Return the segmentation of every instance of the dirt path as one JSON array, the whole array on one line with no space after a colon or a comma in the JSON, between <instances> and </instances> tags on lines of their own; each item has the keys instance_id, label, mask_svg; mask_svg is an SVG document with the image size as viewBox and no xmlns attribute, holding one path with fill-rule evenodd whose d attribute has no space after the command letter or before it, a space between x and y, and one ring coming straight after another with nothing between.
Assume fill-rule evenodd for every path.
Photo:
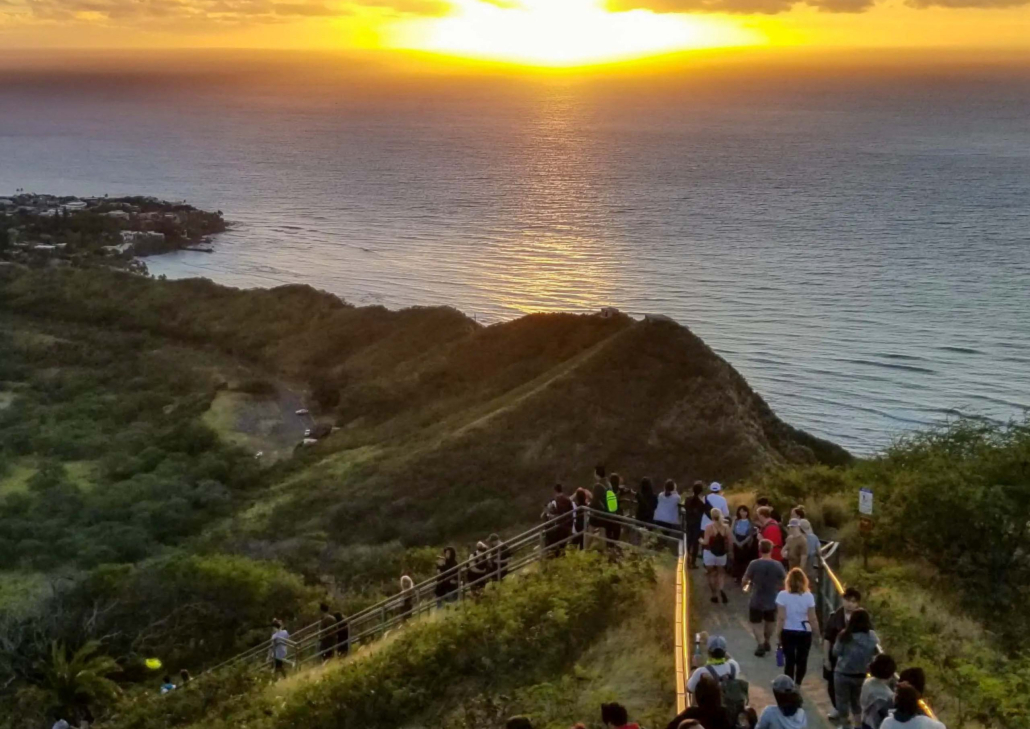
<instances>
[{"instance_id":1,"label":"dirt path","mask_svg":"<svg viewBox=\"0 0 1030 729\"><path fill-rule=\"evenodd\" d=\"M692 629L722 636L727 640L730 655L740 664L744 676L750 683L750 703L759 713L766 706L775 702L770 688L772 680L783 671L776 666L775 651L761 658L754 656L755 644L748 621L748 597L728 578L726 591L730 602L726 605L709 603L709 594L703 571L699 569L690 571L691 587L695 594L694 605L705 605ZM809 729L832 729L835 725L825 718L831 707L822 675L822 652L814 646L809 656L808 669L802 688Z\"/></svg>"}]
</instances>

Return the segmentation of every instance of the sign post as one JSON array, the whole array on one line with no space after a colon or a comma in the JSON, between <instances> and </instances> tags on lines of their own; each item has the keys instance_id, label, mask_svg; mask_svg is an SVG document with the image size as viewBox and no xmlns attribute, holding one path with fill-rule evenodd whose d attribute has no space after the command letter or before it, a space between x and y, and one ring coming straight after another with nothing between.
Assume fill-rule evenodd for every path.
<instances>
[{"instance_id":1,"label":"sign post","mask_svg":"<svg viewBox=\"0 0 1030 729\"><path fill-rule=\"evenodd\" d=\"M871 488L863 487L859 492L860 532L862 536L862 544L863 564L865 569L868 569L868 541L873 528L873 522L872 518L873 510L873 492Z\"/></svg>"}]
</instances>

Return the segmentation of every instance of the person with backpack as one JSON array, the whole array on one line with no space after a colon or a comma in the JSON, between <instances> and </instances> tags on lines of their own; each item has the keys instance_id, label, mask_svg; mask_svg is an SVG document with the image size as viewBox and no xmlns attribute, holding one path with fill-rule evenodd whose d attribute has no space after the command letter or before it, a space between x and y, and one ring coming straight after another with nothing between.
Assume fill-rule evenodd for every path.
<instances>
[{"instance_id":1,"label":"person with backpack","mask_svg":"<svg viewBox=\"0 0 1030 729\"><path fill-rule=\"evenodd\" d=\"M700 550L700 540L703 532L701 524L706 508L705 501L702 495L704 488L704 484L697 480L692 487L692 494L683 505L684 521L684 529L687 534L689 569L697 569L696 561Z\"/></svg>"},{"instance_id":2,"label":"person with backpack","mask_svg":"<svg viewBox=\"0 0 1030 729\"><path fill-rule=\"evenodd\" d=\"M704 531L701 541L703 548L703 561L707 574L708 583L712 594L711 602L718 603L720 598L724 604L728 603L728 598L724 590L725 568L732 539L731 530L725 522L722 510L714 506L710 512L710 522Z\"/></svg>"},{"instance_id":3,"label":"person with backpack","mask_svg":"<svg viewBox=\"0 0 1030 729\"><path fill-rule=\"evenodd\" d=\"M784 562L782 551L785 539L781 525L772 516L772 508L769 506L760 506L756 511L759 537L769 540L773 545L772 558L784 564L785 569L789 569L788 565Z\"/></svg>"},{"instance_id":4,"label":"person with backpack","mask_svg":"<svg viewBox=\"0 0 1030 729\"><path fill-rule=\"evenodd\" d=\"M712 482L709 487L710 493L705 498L705 510L703 514L700 526L703 532L714 519L711 513L713 509L719 509L722 515L728 518L731 512L727 501L725 497L722 493L722 485L718 482Z\"/></svg>"},{"instance_id":5,"label":"person with backpack","mask_svg":"<svg viewBox=\"0 0 1030 729\"><path fill-rule=\"evenodd\" d=\"M877 634L872 629L869 613L863 609L858 609L851 614L847 627L839 634L834 645L833 653L837 660L834 672L836 707L842 729L851 729L850 716L860 719L862 712L860 697L870 663L879 651Z\"/></svg>"},{"instance_id":6,"label":"person with backpack","mask_svg":"<svg viewBox=\"0 0 1030 729\"><path fill-rule=\"evenodd\" d=\"M776 705L771 705L765 708L760 716L756 729L807 729L807 718L803 707L803 700L798 687L792 678L786 675L779 675L772 682L772 689Z\"/></svg>"},{"instance_id":7,"label":"person with backpack","mask_svg":"<svg viewBox=\"0 0 1030 729\"><path fill-rule=\"evenodd\" d=\"M619 490L621 483L621 478L617 473L613 473L609 476L602 504L606 512L610 514L619 514ZM606 539L608 540L609 548L614 548L614 542L618 542L621 534L621 526L619 522L615 520L605 520L604 525Z\"/></svg>"},{"instance_id":8,"label":"person with backpack","mask_svg":"<svg viewBox=\"0 0 1030 729\"><path fill-rule=\"evenodd\" d=\"M736 723L738 716L747 708L749 696L749 684L741 675L741 670L737 661L728 655L726 638L716 635L708 637L706 664L696 669L687 681L687 690L691 693L696 694L701 683L707 678L715 682L719 686L722 707L727 721L731 726Z\"/></svg>"},{"instance_id":9,"label":"person with backpack","mask_svg":"<svg viewBox=\"0 0 1030 729\"><path fill-rule=\"evenodd\" d=\"M728 718L719 681L712 678L711 673L705 672L699 679L691 692L694 700L693 704L677 715L668 725L666 729L678 729L686 720L697 720L704 729L733 729L735 722Z\"/></svg>"}]
</instances>

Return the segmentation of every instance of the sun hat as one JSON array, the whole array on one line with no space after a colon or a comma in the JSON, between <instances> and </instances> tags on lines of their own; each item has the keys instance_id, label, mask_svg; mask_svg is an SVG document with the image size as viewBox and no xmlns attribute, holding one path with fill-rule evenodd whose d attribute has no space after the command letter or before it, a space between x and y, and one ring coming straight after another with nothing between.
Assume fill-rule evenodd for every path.
<instances>
[{"instance_id":1,"label":"sun hat","mask_svg":"<svg viewBox=\"0 0 1030 729\"><path fill-rule=\"evenodd\" d=\"M785 674L782 674L773 679L772 684L772 690L777 693L784 693L796 691L795 681Z\"/></svg>"},{"instance_id":2,"label":"sun hat","mask_svg":"<svg viewBox=\"0 0 1030 729\"><path fill-rule=\"evenodd\" d=\"M722 485L718 482L712 482L710 486L710 491L713 492L718 492L722 490Z\"/></svg>"}]
</instances>

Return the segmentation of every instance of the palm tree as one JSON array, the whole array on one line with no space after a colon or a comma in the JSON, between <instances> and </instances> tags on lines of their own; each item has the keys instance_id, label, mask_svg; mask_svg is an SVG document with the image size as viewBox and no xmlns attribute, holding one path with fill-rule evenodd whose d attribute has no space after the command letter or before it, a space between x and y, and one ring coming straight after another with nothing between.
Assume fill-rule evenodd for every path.
<instances>
[{"instance_id":1,"label":"palm tree","mask_svg":"<svg viewBox=\"0 0 1030 729\"><path fill-rule=\"evenodd\" d=\"M100 645L98 641L89 641L70 656L64 645L55 641L51 645L51 660L44 670L43 688L50 694L54 707L65 715L79 714L94 703L112 701L121 693L118 685L107 677L121 670L116 661L109 656L99 654Z\"/></svg>"}]
</instances>

